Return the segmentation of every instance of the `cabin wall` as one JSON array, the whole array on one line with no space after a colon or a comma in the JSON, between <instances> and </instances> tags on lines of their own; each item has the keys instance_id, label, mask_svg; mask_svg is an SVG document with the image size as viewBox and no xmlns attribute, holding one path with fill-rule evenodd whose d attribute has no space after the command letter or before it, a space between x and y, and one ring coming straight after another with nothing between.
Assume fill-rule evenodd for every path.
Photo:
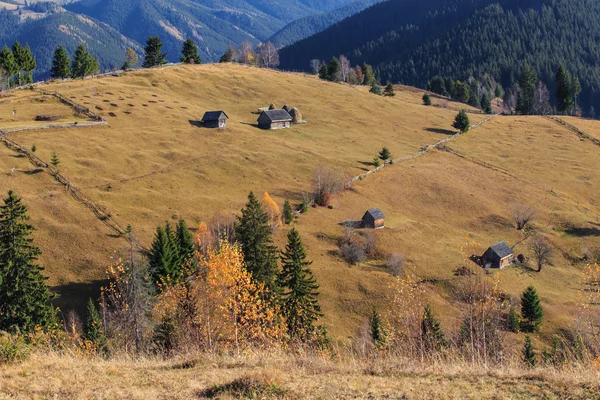
<instances>
[{"instance_id":1,"label":"cabin wall","mask_svg":"<svg viewBox=\"0 0 600 400\"><path fill-rule=\"evenodd\" d=\"M203 123L204 127L209 128L219 128L220 126L219 121L207 121Z\"/></svg>"}]
</instances>

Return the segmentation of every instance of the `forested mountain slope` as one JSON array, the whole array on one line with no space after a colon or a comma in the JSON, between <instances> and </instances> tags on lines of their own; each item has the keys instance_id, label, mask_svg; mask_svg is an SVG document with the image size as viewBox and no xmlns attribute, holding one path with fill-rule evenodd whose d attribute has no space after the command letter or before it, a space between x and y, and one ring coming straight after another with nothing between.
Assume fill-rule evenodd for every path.
<instances>
[{"instance_id":1,"label":"forested mountain slope","mask_svg":"<svg viewBox=\"0 0 600 400\"><path fill-rule=\"evenodd\" d=\"M591 106L600 107L600 44L600 3L589 0L505 0L501 1L481 0L439 0L426 3L412 0L393 0L375 6L343 21L321 33L282 50L281 54L282 68L307 69L310 60L316 58L325 60L344 53L354 62L366 62L374 64L381 80L389 80L423 87L434 75L447 75L459 80L489 72L505 86L511 85L525 63L531 64L550 88L558 65L562 64L574 75L578 76L583 88L581 103L585 112Z\"/></svg>"}]
</instances>

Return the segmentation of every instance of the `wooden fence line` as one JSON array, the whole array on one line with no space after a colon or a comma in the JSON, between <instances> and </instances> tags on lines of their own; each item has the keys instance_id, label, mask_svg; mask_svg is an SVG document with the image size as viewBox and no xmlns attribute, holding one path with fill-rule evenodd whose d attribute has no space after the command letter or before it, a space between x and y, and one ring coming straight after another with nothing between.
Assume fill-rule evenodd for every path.
<instances>
[{"instance_id":1,"label":"wooden fence line","mask_svg":"<svg viewBox=\"0 0 600 400\"><path fill-rule=\"evenodd\" d=\"M557 123L563 126L579 135L579 136L583 138L591 141L595 144L599 146L600 146L600 139L597 138L590 135L571 124L570 124L563 120L557 117L553 116L545 116L543 117L547 119Z\"/></svg>"},{"instance_id":2,"label":"wooden fence line","mask_svg":"<svg viewBox=\"0 0 600 400\"><path fill-rule=\"evenodd\" d=\"M465 133L459 131L453 135L434 144L426 146L420 151L411 155L406 156L394 159L389 163L385 163L378 167L356 176L347 182L346 182L344 186L347 187L351 186L355 181L361 180L369 175L378 171L388 166L396 163L413 159L421 156L427 153L433 149L455 139L460 136L464 135ZM482 125L500 114L494 114L474 125L469 129L469 131Z\"/></svg>"}]
</instances>

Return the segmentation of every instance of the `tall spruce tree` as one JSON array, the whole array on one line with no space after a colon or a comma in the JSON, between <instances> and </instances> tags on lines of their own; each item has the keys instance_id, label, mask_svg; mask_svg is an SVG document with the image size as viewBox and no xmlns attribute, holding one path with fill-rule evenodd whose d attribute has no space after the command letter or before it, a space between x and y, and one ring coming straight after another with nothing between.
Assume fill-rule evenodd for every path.
<instances>
[{"instance_id":1,"label":"tall spruce tree","mask_svg":"<svg viewBox=\"0 0 600 400\"><path fill-rule=\"evenodd\" d=\"M331 81L337 82L341 80L340 68L340 62L338 58L334 56L332 58L329 63L328 70L328 79Z\"/></svg>"},{"instance_id":2,"label":"tall spruce tree","mask_svg":"<svg viewBox=\"0 0 600 400\"><path fill-rule=\"evenodd\" d=\"M91 75L97 72L99 67L98 61L90 54L87 51L84 45L80 44L77 48L74 55L72 62L71 69L71 73L73 78L83 78L89 75Z\"/></svg>"},{"instance_id":3,"label":"tall spruce tree","mask_svg":"<svg viewBox=\"0 0 600 400\"><path fill-rule=\"evenodd\" d=\"M277 267L278 250L272 243L272 234L268 215L262 208L261 203L251 191L248 196L248 201L245 208L241 210L242 216L238 218L235 228L235 238L240 243L244 257L246 268L252 275L255 280L262 283L272 292L276 289Z\"/></svg>"},{"instance_id":4,"label":"tall spruce tree","mask_svg":"<svg viewBox=\"0 0 600 400\"><path fill-rule=\"evenodd\" d=\"M18 41L14 43L12 47L12 51L14 58L16 62L18 79L18 85L21 86L22 82L22 73L24 60L26 56L25 55L25 51L21 44Z\"/></svg>"},{"instance_id":5,"label":"tall spruce tree","mask_svg":"<svg viewBox=\"0 0 600 400\"><path fill-rule=\"evenodd\" d=\"M71 62L68 54L65 48L61 44L56 50L54 54L53 62L51 70L51 77L57 79L63 79L67 78L71 76Z\"/></svg>"},{"instance_id":6,"label":"tall spruce tree","mask_svg":"<svg viewBox=\"0 0 600 400\"><path fill-rule=\"evenodd\" d=\"M324 62L322 62L320 66L319 73L319 78L323 80L329 80L329 70L328 65Z\"/></svg>"},{"instance_id":7,"label":"tall spruce tree","mask_svg":"<svg viewBox=\"0 0 600 400\"><path fill-rule=\"evenodd\" d=\"M536 290L534 286L529 286L523 293L521 297L521 314L523 319L521 325L522 330L526 332L534 332L538 330L542 322L544 314L542 309L541 302Z\"/></svg>"},{"instance_id":8,"label":"tall spruce tree","mask_svg":"<svg viewBox=\"0 0 600 400\"><path fill-rule=\"evenodd\" d=\"M37 68L37 63L29 45L27 44L23 49L21 59L17 60L23 72L23 83L33 83L33 71Z\"/></svg>"},{"instance_id":9,"label":"tall spruce tree","mask_svg":"<svg viewBox=\"0 0 600 400\"><path fill-rule=\"evenodd\" d=\"M98 353L103 354L108 353L107 337L105 333L101 317L92 299L90 298L87 305L87 314L84 329L84 338L93 345Z\"/></svg>"},{"instance_id":10,"label":"tall spruce tree","mask_svg":"<svg viewBox=\"0 0 600 400\"><path fill-rule=\"evenodd\" d=\"M376 77L372 66L366 63L364 63L361 67L364 78L363 85L367 86L371 86L377 83L377 79Z\"/></svg>"},{"instance_id":11,"label":"tall spruce tree","mask_svg":"<svg viewBox=\"0 0 600 400\"><path fill-rule=\"evenodd\" d=\"M167 55L168 54L162 53L162 49L163 45L159 37L155 36L150 36L147 41L145 48L145 56L143 66L145 68L149 68L166 64L167 63L166 59Z\"/></svg>"},{"instance_id":12,"label":"tall spruce tree","mask_svg":"<svg viewBox=\"0 0 600 400\"><path fill-rule=\"evenodd\" d=\"M293 210L289 200L285 200L284 204L283 215L283 219L285 224L289 224L294 221L292 220L294 219Z\"/></svg>"},{"instance_id":13,"label":"tall spruce tree","mask_svg":"<svg viewBox=\"0 0 600 400\"><path fill-rule=\"evenodd\" d=\"M520 88L517 101L517 110L520 114L527 115L531 114L533 110L535 97L535 92L538 82L538 77L535 71L527 64L525 64L518 80L519 89Z\"/></svg>"},{"instance_id":14,"label":"tall spruce tree","mask_svg":"<svg viewBox=\"0 0 600 400\"><path fill-rule=\"evenodd\" d=\"M11 79L19 72L19 67L15 58L11 50L6 46L0 51L0 65L6 72Z\"/></svg>"},{"instance_id":15,"label":"tall spruce tree","mask_svg":"<svg viewBox=\"0 0 600 400\"><path fill-rule=\"evenodd\" d=\"M557 108L560 113L565 114L569 113L573 109L574 103L571 94L570 82L570 78L568 74L562 65L560 65L556 73L555 77L555 81L557 85L556 92L557 104Z\"/></svg>"},{"instance_id":16,"label":"tall spruce tree","mask_svg":"<svg viewBox=\"0 0 600 400\"><path fill-rule=\"evenodd\" d=\"M201 59L198 52L200 50L192 38L188 38L183 44L182 54L180 59L182 63L189 64L201 64Z\"/></svg>"},{"instance_id":17,"label":"tall spruce tree","mask_svg":"<svg viewBox=\"0 0 600 400\"><path fill-rule=\"evenodd\" d=\"M483 111L487 114L492 114L493 111L492 106L490 99L487 94L484 93L482 96L481 101L481 107Z\"/></svg>"},{"instance_id":18,"label":"tall spruce tree","mask_svg":"<svg viewBox=\"0 0 600 400\"><path fill-rule=\"evenodd\" d=\"M282 311L290 336L294 339L303 341L312 340L316 332L315 324L322 315L318 300L318 285L309 267L313 262L308 261L299 232L294 228L287 234L288 240L285 251L281 252L282 270L278 279L278 285L281 292L281 299Z\"/></svg>"},{"instance_id":19,"label":"tall spruce tree","mask_svg":"<svg viewBox=\"0 0 600 400\"><path fill-rule=\"evenodd\" d=\"M383 326L383 320L381 316L377 311L374 306L369 317L369 328L371 339L373 343L377 349L381 349L385 346L386 342L386 337L385 330Z\"/></svg>"},{"instance_id":20,"label":"tall spruce tree","mask_svg":"<svg viewBox=\"0 0 600 400\"><path fill-rule=\"evenodd\" d=\"M438 351L445 347L447 343L439 322L434 315L431 307L428 303L424 308L424 313L421 324L421 335L425 349L425 350L430 351L434 350Z\"/></svg>"},{"instance_id":21,"label":"tall spruce tree","mask_svg":"<svg viewBox=\"0 0 600 400\"><path fill-rule=\"evenodd\" d=\"M179 256L175 242L175 237L172 229L167 222L165 229L161 226L157 227L155 236L150 251L149 260L149 266L153 284L160 286L161 283L169 284L175 282L179 278L180 268L178 265Z\"/></svg>"},{"instance_id":22,"label":"tall spruce tree","mask_svg":"<svg viewBox=\"0 0 600 400\"><path fill-rule=\"evenodd\" d=\"M188 262L192 262L196 248L194 242L193 237L188 228L184 219L180 219L176 227L176 236L178 256L179 262L181 266Z\"/></svg>"},{"instance_id":23,"label":"tall spruce tree","mask_svg":"<svg viewBox=\"0 0 600 400\"><path fill-rule=\"evenodd\" d=\"M26 207L14 192L9 191L8 195L0 209L0 331L31 331L38 326L47 329L53 328L57 322L57 313L51 303L53 296L49 291L46 282L46 278L42 275L43 269L36 263L41 251L34 245L31 236L34 227L30 225Z\"/></svg>"}]
</instances>

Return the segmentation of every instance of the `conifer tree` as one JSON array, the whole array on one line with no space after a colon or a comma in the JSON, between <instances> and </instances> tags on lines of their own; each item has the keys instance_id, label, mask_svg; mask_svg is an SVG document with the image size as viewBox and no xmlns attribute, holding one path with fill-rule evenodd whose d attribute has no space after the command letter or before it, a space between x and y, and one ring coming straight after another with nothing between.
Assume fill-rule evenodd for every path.
<instances>
[{"instance_id":1,"label":"conifer tree","mask_svg":"<svg viewBox=\"0 0 600 400\"><path fill-rule=\"evenodd\" d=\"M469 118L465 110L461 110L457 115L454 122L452 126L456 129L463 133L467 132L470 128L470 123Z\"/></svg>"},{"instance_id":2,"label":"conifer tree","mask_svg":"<svg viewBox=\"0 0 600 400\"><path fill-rule=\"evenodd\" d=\"M389 97L394 97L395 95L395 91L393 86L391 82L388 82L385 88L384 92L384 96Z\"/></svg>"},{"instance_id":3,"label":"conifer tree","mask_svg":"<svg viewBox=\"0 0 600 400\"><path fill-rule=\"evenodd\" d=\"M33 243L31 236L34 227L30 225L26 207L14 192L9 191L8 195L0 209L0 331L31 331L38 326L47 329L53 328L57 322L57 314L51 303L53 296L49 291L46 283L46 279L42 274L43 268L36 264L40 251Z\"/></svg>"},{"instance_id":4,"label":"conifer tree","mask_svg":"<svg viewBox=\"0 0 600 400\"><path fill-rule=\"evenodd\" d=\"M143 66L145 68L149 68L166 64L167 63L166 59L167 55L168 54L162 53L162 49L163 45L159 37L155 36L150 36L147 41L145 48L145 56Z\"/></svg>"},{"instance_id":5,"label":"conifer tree","mask_svg":"<svg viewBox=\"0 0 600 400\"><path fill-rule=\"evenodd\" d=\"M519 333L520 331L520 319L517 310L513 307L511 307L509 312L508 319L508 327L511 332L515 333Z\"/></svg>"},{"instance_id":6,"label":"conifer tree","mask_svg":"<svg viewBox=\"0 0 600 400\"><path fill-rule=\"evenodd\" d=\"M517 111L524 115L528 115L532 113L534 104L535 92L538 82L538 78L536 72L526 63L518 80L519 89L520 88L517 101Z\"/></svg>"},{"instance_id":7,"label":"conifer tree","mask_svg":"<svg viewBox=\"0 0 600 400\"><path fill-rule=\"evenodd\" d=\"M27 44L23 49L21 58L17 60L20 66L23 71L23 79L24 83L32 83L33 79L32 75L37 66L36 60L31 50L30 46Z\"/></svg>"},{"instance_id":8,"label":"conifer tree","mask_svg":"<svg viewBox=\"0 0 600 400\"><path fill-rule=\"evenodd\" d=\"M493 111L491 102L487 94L484 93L482 96L481 101L481 107L483 111L487 114L492 114Z\"/></svg>"},{"instance_id":9,"label":"conifer tree","mask_svg":"<svg viewBox=\"0 0 600 400\"><path fill-rule=\"evenodd\" d=\"M294 221L292 220L294 219L293 210L289 200L285 200L284 205L283 216L285 224L289 224Z\"/></svg>"},{"instance_id":10,"label":"conifer tree","mask_svg":"<svg viewBox=\"0 0 600 400\"><path fill-rule=\"evenodd\" d=\"M153 284L165 283L169 284L174 282L178 279L180 270L178 265L179 255L175 243L175 238L172 230L168 222L165 228L158 226L156 232L155 237L150 250L149 261L149 267Z\"/></svg>"},{"instance_id":11,"label":"conifer tree","mask_svg":"<svg viewBox=\"0 0 600 400\"><path fill-rule=\"evenodd\" d=\"M329 80L329 70L328 65L324 62L322 62L319 71L319 78L323 80Z\"/></svg>"},{"instance_id":12,"label":"conifer tree","mask_svg":"<svg viewBox=\"0 0 600 400\"><path fill-rule=\"evenodd\" d=\"M328 79L331 81L338 82L341 80L340 71L340 62L338 58L334 56L330 61L329 63L328 72Z\"/></svg>"},{"instance_id":13,"label":"conifer tree","mask_svg":"<svg viewBox=\"0 0 600 400\"><path fill-rule=\"evenodd\" d=\"M219 61L221 63L230 63L234 61L235 53L235 52L231 44L228 44L228 47L226 51L221 57Z\"/></svg>"},{"instance_id":14,"label":"conifer tree","mask_svg":"<svg viewBox=\"0 0 600 400\"><path fill-rule=\"evenodd\" d=\"M432 103L431 99L429 94L425 93L423 96L422 101L423 99L423 104L426 106L430 106Z\"/></svg>"},{"instance_id":15,"label":"conifer tree","mask_svg":"<svg viewBox=\"0 0 600 400\"><path fill-rule=\"evenodd\" d=\"M194 242L193 237L186 224L185 220L180 219L176 227L176 236L178 256L178 262L180 267L182 266L187 262L189 262L193 259L196 248Z\"/></svg>"},{"instance_id":16,"label":"conifer tree","mask_svg":"<svg viewBox=\"0 0 600 400\"><path fill-rule=\"evenodd\" d=\"M242 211L242 216L238 218L235 229L235 238L240 243L247 269L255 280L261 283L273 293L276 285L277 269L277 258L278 250L272 243L272 236L269 221L269 216L263 210L261 204L253 193L250 192L246 206Z\"/></svg>"},{"instance_id":17,"label":"conifer tree","mask_svg":"<svg viewBox=\"0 0 600 400\"><path fill-rule=\"evenodd\" d=\"M522 330L526 332L534 332L538 330L542 322L544 315L540 300L540 299L534 286L529 286L523 293L521 297L521 313L523 320L521 324Z\"/></svg>"},{"instance_id":18,"label":"conifer tree","mask_svg":"<svg viewBox=\"0 0 600 400\"><path fill-rule=\"evenodd\" d=\"M383 147L381 151L379 152L378 156L384 163L388 161L392 156L388 148L387 147Z\"/></svg>"},{"instance_id":19,"label":"conifer tree","mask_svg":"<svg viewBox=\"0 0 600 400\"><path fill-rule=\"evenodd\" d=\"M101 317L92 299L90 298L87 305L87 315L84 328L84 338L91 343L100 354L105 354L108 352L107 339Z\"/></svg>"},{"instance_id":20,"label":"conifer tree","mask_svg":"<svg viewBox=\"0 0 600 400\"><path fill-rule=\"evenodd\" d=\"M555 81L557 85L556 93L557 103L557 108L560 113L565 114L571 111L574 106L572 96L571 97L570 79L568 74L562 65L560 65L556 73L555 77Z\"/></svg>"},{"instance_id":21,"label":"conifer tree","mask_svg":"<svg viewBox=\"0 0 600 400\"><path fill-rule=\"evenodd\" d=\"M434 316L431 306L428 303L425 307L423 318L421 324L421 333L425 349L429 351L434 350L438 351L446 346L446 339L439 322Z\"/></svg>"},{"instance_id":22,"label":"conifer tree","mask_svg":"<svg viewBox=\"0 0 600 400\"><path fill-rule=\"evenodd\" d=\"M371 339L373 342L376 348L381 349L385 346L386 341L386 337L385 332L383 325L383 320L381 316L377 311L374 306L369 317L369 327Z\"/></svg>"},{"instance_id":23,"label":"conifer tree","mask_svg":"<svg viewBox=\"0 0 600 400\"><path fill-rule=\"evenodd\" d=\"M12 53L16 62L17 70L16 74L18 75L18 85L21 86L22 82L22 76L21 72L23 69L23 64L25 57L25 51L21 44L18 41L13 44L12 49Z\"/></svg>"},{"instance_id":24,"label":"conifer tree","mask_svg":"<svg viewBox=\"0 0 600 400\"><path fill-rule=\"evenodd\" d=\"M54 57L52 66L51 71L51 77L57 79L63 79L67 78L71 76L71 62L69 56L67 52L63 46L59 46L54 53Z\"/></svg>"},{"instance_id":25,"label":"conifer tree","mask_svg":"<svg viewBox=\"0 0 600 400\"><path fill-rule=\"evenodd\" d=\"M303 341L312 340L316 332L315 324L322 315L318 300L318 285L309 267L313 262L307 261L306 253L299 232L294 228L287 234L288 240L285 251L281 252L282 270L278 278L278 285L281 291L281 301L282 311L290 336L294 339Z\"/></svg>"},{"instance_id":26,"label":"conifer tree","mask_svg":"<svg viewBox=\"0 0 600 400\"><path fill-rule=\"evenodd\" d=\"M19 71L19 67L12 51L6 46L0 51L0 65L7 73L9 77L14 77Z\"/></svg>"},{"instance_id":27,"label":"conifer tree","mask_svg":"<svg viewBox=\"0 0 600 400\"><path fill-rule=\"evenodd\" d=\"M99 67L98 61L90 54L87 51L84 45L80 44L77 48L74 55L72 62L71 69L72 77L75 78L82 78L82 79L86 76L91 75L97 72Z\"/></svg>"},{"instance_id":28,"label":"conifer tree","mask_svg":"<svg viewBox=\"0 0 600 400\"><path fill-rule=\"evenodd\" d=\"M193 39L189 38L183 43L182 54L180 59L182 63L189 64L201 64L201 59L198 53L199 49Z\"/></svg>"},{"instance_id":29,"label":"conifer tree","mask_svg":"<svg viewBox=\"0 0 600 400\"><path fill-rule=\"evenodd\" d=\"M522 351L523 355L523 360L527 367L531 368L535 367L537 359L535 351L529 335L527 335L525 339L525 343Z\"/></svg>"},{"instance_id":30,"label":"conifer tree","mask_svg":"<svg viewBox=\"0 0 600 400\"><path fill-rule=\"evenodd\" d=\"M364 79L363 84L367 86L372 86L377 83L377 80L372 66L366 63L363 63L362 67L362 72L364 76Z\"/></svg>"},{"instance_id":31,"label":"conifer tree","mask_svg":"<svg viewBox=\"0 0 600 400\"><path fill-rule=\"evenodd\" d=\"M52 152L51 155L51 159L50 164L54 166L56 170L57 174L59 172L58 167L60 164L61 163L57 153L56 152Z\"/></svg>"},{"instance_id":32,"label":"conifer tree","mask_svg":"<svg viewBox=\"0 0 600 400\"><path fill-rule=\"evenodd\" d=\"M372 93L378 95L382 95L382 89L380 85L376 82L371 86L370 93Z\"/></svg>"}]
</instances>

